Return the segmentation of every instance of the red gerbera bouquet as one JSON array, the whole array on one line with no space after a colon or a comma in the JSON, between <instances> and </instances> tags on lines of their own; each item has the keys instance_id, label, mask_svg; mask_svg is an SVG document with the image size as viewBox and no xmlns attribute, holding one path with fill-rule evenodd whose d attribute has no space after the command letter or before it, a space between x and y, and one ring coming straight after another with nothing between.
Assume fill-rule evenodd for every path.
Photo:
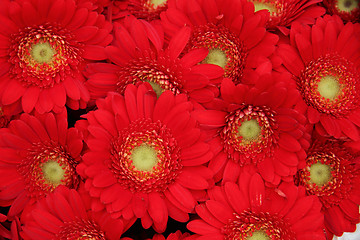
<instances>
[{"instance_id":1,"label":"red gerbera bouquet","mask_svg":"<svg viewBox=\"0 0 360 240\"><path fill-rule=\"evenodd\" d=\"M61 0L0 0L0 239L29 240L48 239L197 240L324 240L359 239L360 205L360 12L358 0Z\"/></svg>"}]
</instances>

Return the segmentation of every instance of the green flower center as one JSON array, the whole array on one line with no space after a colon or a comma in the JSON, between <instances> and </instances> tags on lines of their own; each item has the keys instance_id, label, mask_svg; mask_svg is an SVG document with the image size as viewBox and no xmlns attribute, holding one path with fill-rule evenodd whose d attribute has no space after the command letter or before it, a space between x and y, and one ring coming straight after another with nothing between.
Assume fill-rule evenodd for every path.
<instances>
[{"instance_id":1,"label":"green flower center","mask_svg":"<svg viewBox=\"0 0 360 240\"><path fill-rule=\"evenodd\" d=\"M241 136L245 142L251 142L257 139L258 139L261 134L261 128L258 121L254 119L250 119L243 122L241 124L238 128L238 133L236 134L240 137Z\"/></svg>"},{"instance_id":2,"label":"green flower center","mask_svg":"<svg viewBox=\"0 0 360 240\"><path fill-rule=\"evenodd\" d=\"M337 8L341 11L346 12L350 12L358 8L359 2L358 0L338 0L336 4Z\"/></svg>"},{"instance_id":3,"label":"green flower center","mask_svg":"<svg viewBox=\"0 0 360 240\"><path fill-rule=\"evenodd\" d=\"M212 48L214 49L209 49L209 52L207 56L203 61L202 63L212 64L217 65L225 69L226 66L228 61L227 57L225 52L220 49L216 48Z\"/></svg>"},{"instance_id":4,"label":"green flower center","mask_svg":"<svg viewBox=\"0 0 360 240\"><path fill-rule=\"evenodd\" d=\"M46 63L50 63L52 61L54 54L55 56L56 51L52 48L48 42L40 42L38 43L33 45L30 51L31 55L34 60L40 64Z\"/></svg>"},{"instance_id":5,"label":"green flower center","mask_svg":"<svg viewBox=\"0 0 360 240\"><path fill-rule=\"evenodd\" d=\"M259 1L253 1L255 9L255 12L266 9L267 10L272 14L276 12L277 12L277 11L276 7L272 4L271 3L267 3Z\"/></svg>"},{"instance_id":6,"label":"green flower center","mask_svg":"<svg viewBox=\"0 0 360 240\"><path fill-rule=\"evenodd\" d=\"M131 158L133 165L137 170L142 171L146 171L148 172L153 170L153 169L157 164L158 163L157 152L154 148L146 144L144 144L134 148L131 154Z\"/></svg>"},{"instance_id":7,"label":"green flower center","mask_svg":"<svg viewBox=\"0 0 360 240\"><path fill-rule=\"evenodd\" d=\"M150 2L155 8L159 6L164 5L166 4L167 0L151 0Z\"/></svg>"},{"instance_id":8,"label":"green flower center","mask_svg":"<svg viewBox=\"0 0 360 240\"><path fill-rule=\"evenodd\" d=\"M322 186L330 182L332 177L331 170L332 170L331 167L325 164L320 163L322 162L318 162L312 165L311 166L309 171L310 173L310 178L309 182L312 183L316 184L318 186Z\"/></svg>"},{"instance_id":9,"label":"green flower center","mask_svg":"<svg viewBox=\"0 0 360 240\"><path fill-rule=\"evenodd\" d=\"M318 83L318 87L317 89L321 96L327 99L332 100L336 99L339 94L341 90L341 86L339 82L336 77L330 75L322 77Z\"/></svg>"},{"instance_id":10,"label":"green flower center","mask_svg":"<svg viewBox=\"0 0 360 240\"><path fill-rule=\"evenodd\" d=\"M41 166L44 178L45 179L49 182L54 185L60 185L62 180L65 179L65 171L60 164L56 161L51 160L46 162Z\"/></svg>"},{"instance_id":11,"label":"green flower center","mask_svg":"<svg viewBox=\"0 0 360 240\"><path fill-rule=\"evenodd\" d=\"M158 99L160 96L164 91L164 89L158 84L154 82L150 81L145 81L149 83L156 94L157 96Z\"/></svg>"},{"instance_id":12,"label":"green flower center","mask_svg":"<svg viewBox=\"0 0 360 240\"><path fill-rule=\"evenodd\" d=\"M245 239L247 240L270 240L269 236L263 231L254 231L251 236L249 235L250 236Z\"/></svg>"}]
</instances>

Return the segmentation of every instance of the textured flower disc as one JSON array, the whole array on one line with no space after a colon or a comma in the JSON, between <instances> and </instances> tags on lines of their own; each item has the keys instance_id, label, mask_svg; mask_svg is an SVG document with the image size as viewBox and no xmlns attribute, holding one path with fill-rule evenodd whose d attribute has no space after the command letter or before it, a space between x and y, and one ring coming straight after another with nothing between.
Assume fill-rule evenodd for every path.
<instances>
[{"instance_id":1,"label":"textured flower disc","mask_svg":"<svg viewBox=\"0 0 360 240\"><path fill-rule=\"evenodd\" d=\"M225 26L210 23L205 25L201 25L194 28L191 38L187 46L192 48L190 49L206 47L209 51L207 57L201 63L215 64L221 67L225 70L224 76L230 78L236 82L243 76L243 70L244 70L248 53L246 48L243 42L235 34L230 32Z\"/></svg>"},{"instance_id":2,"label":"textured flower disc","mask_svg":"<svg viewBox=\"0 0 360 240\"><path fill-rule=\"evenodd\" d=\"M134 122L127 128L119 133L119 137L112 142L111 159L111 170L124 188L129 189L133 192L148 192L156 191L163 192L176 178L182 166L179 158L180 154L176 141L168 129L159 122L153 123L149 120L139 120Z\"/></svg>"},{"instance_id":3,"label":"textured flower disc","mask_svg":"<svg viewBox=\"0 0 360 240\"><path fill-rule=\"evenodd\" d=\"M309 194L317 195L326 208L339 204L342 200L350 198L353 179L356 174L354 167L351 162L353 161L354 157L349 153L347 149L337 144L326 143L328 144L315 145L308 154L306 162L306 167L299 172L300 184L305 186Z\"/></svg>"},{"instance_id":4,"label":"textured flower disc","mask_svg":"<svg viewBox=\"0 0 360 240\"><path fill-rule=\"evenodd\" d=\"M127 6L126 11L133 15L137 18L140 19L144 19L148 21L154 20L160 18L160 13L166 10L167 8L167 0L128 0L127 2Z\"/></svg>"},{"instance_id":5,"label":"textured flower disc","mask_svg":"<svg viewBox=\"0 0 360 240\"><path fill-rule=\"evenodd\" d=\"M271 16L276 16L283 11L284 7L284 3L283 5L282 1L276 0L252 0L250 1L254 3L255 11L256 12L262 10L268 10Z\"/></svg>"},{"instance_id":6,"label":"textured flower disc","mask_svg":"<svg viewBox=\"0 0 360 240\"><path fill-rule=\"evenodd\" d=\"M46 195L47 192L52 192L58 185L64 185L75 189L79 183L78 176L75 169L76 163L74 159L69 155L66 152L62 147L53 142L49 142L48 144L45 143L33 144L32 148L27 156L19 166L18 171L24 178L29 192L32 197L38 197Z\"/></svg>"},{"instance_id":7,"label":"textured flower disc","mask_svg":"<svg viewBox=\"0 0 360 240\"><path fill-rule=\"evenodd\" d=\"M327 9L327 10L330 14L334 14L338 15L345 21L358 22L360 21L359 16L360 18L360 1L358 0L324 0L323 3Z\"/></svg>"},{"instance_id":8,"label":"textured flower disc","mask_svg":"<svg viewBox=\"0 0 360 240\"><path fill-rule=\"evenodd\" d=\"M358 108L359 103L360 77L353 65L344 58L334 54L328 54L310 62L302 72L298 79L298 86L305 102L320 112L339 117L345 116L354 110Z\"/></svg>"},{"instance_id":9,"label":"textured flower disc","mask_svg":"<svg viewBox=\"0 0 360 240\"><path fill-rule=\"evenodd\" d=\"M291 225L282 218L278 216L263 212L255 213L251 211L245 211L240 214L235 214L235 220L229 221L229 223L223 227L222 231L224 232L225 238L227 240L270 240L274 239L285 240L295 239L295 233L291 231Z\"/></svg>"},{"instance_id":10,"label":"textured flower disc","mask_svg":"<svg viewBox=\"0 0 360 240\"><path fill-rule=\"evenodd\" d=\"M10 61L13 65L12 72L14 78L18 78L21 83L26 87L37 86L41 88L50 88L64 79L64 75L70 73L70 67L76 69L78 65L82 62L82 58L79 56L80 52L79 47L82 45L75 46L69 44L68 39L72 39L74 36L60 27L53 24L39 25L41 26L27 27L22 30L12 38L12 42L10 55L11 55ZM59 74L60 77L54 78Z\"/></svg>"},{"instance_id":11,"label":"textured flower disc","mask_svg":"<svg viewBox=\"0 0 360 240\"><path fill-rule=\"evenodd\" d=\"M227 152L230 159L234 159L232 155L234 151L235 151L247 158L252 158L255 163L262 160L261 158L253 158L254 154L262 153L267 156L271 156L272 151L275 146L278 137L276 134L277 125L275 119L275 113L268 108L249 105L244 105L239 109L227 115L226 118L226 124L220 133L220 135L224 142L224 148ZM245 162L240 162L240 164L245 164Z\"/></svg>"},{"instance_id":12,"label":"textured flower disc","mask_svg":"<svg viewBox=\"0 0 360 240\"><path fill-rule=\"evenodd\" d=\"M56 234L56 238L62 240L72 239L83 240L81 239L88 240L106 240L105 235L98 225L91 220L80 219L70 222L65 222L67 223L60 227L60 231Z\"/></svg>"}]
</instances>

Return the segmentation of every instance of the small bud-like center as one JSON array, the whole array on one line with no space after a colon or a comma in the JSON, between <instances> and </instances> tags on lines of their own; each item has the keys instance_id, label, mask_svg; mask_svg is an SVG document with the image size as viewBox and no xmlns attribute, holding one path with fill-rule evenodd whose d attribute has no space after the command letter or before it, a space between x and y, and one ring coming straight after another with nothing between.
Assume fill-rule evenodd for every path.
<instances>
[{"instance_id":1,"label":"small bud-like center","mask_svg":"<svg viewBox=\"0 0 360 240\"><path fill-rule=\"evenodd\" d=\"M149 83L156 94L158 99L160 96L164 91L164 90L160 85L156 83L151 81L146 81Z\"/></svg>"},{"instance_id":2,"label":"small bud-like center","mask_svg":"<svg viewBox=\"0 0 360 240\"><path fill-rule=\"evenodd\" d=\"M227 57L225 52L220 49L215 48L213 49L209 49L209 52L207 56L202 62L203 63L212 64L217 65L225 69L226 65L228 61Z\"/></svg>"},{"instance_id":3,"label":"small bud-like center","mask_svg":"<svg viewBox=\"0 0 360 240\"><path fill-rule=\"evenodd\" d=\"M241 124L238 128L238 133L237 135L242 137L244 139L242 140L251 141L256 140L261 134L261 128L257 120L254 119L250 119L241 123Z\"/></svg>"},{"instance_id":4,"label":"small bud-like center","mask_svg":"<svg viewBox=\"0 0 360 240\"><path fill-rule=\"evenodd\" d=\"M318 87L317 89L321 96L327 99L332 100L336 99L340 92L341 88L341 86L336 77L329 75L330 76L325 76L321 78L320 82L318 83Z\"/></svg>"},{"instance_id":5,"label":"small bud-like center","mask_svg":"<svg viewBox=\"0 0 360 240\"><path fill-rule=\"evenodd\" d=\"M245 240L270 240L269 236L263 231L254 231L251 236L247 237L247 239Z\"/></svg>"},{"instance_id":6,"label":"small bud-like center","mask_svg":"<svg viewBox=\"0 0 360 240\"><path fill-rule=\"evenodd\" d=\"M167 1L168 0L151 0L150 3L151 1L151 5L152 3L154 7L157 7L161 5L165 5Z\"/></svg>"},{"instance_id":7,"label":"small bud-like center","mask_svg":"<svg viewBox=\"0 0 360 240\"><path fill-rule=\"evenodd\" d=\"M54 49L52 48L48 42L43 42L45 43L38 43L32 46L31 53L31 55L35 61L41 64L51 62L55 53Z\"/></svg>"},{"instance_id":8,"label":"small bud-like center","mask_svg":"<svg viewBox=\"0 0 360 240\"><path fill-rule=\"evenodd\" d=\"M325 164L323 164L319 162L315 163L316 164L311 165L309 172L310 172L310 183L313 183L319 186L322 186L326 184L330 181L332 176L331 171L331 167Z\"/></svg>"},{"instance_id":9,"label":"small bud-like center","mask_svg":"<svg viewBox=\"0 0 360 240\"><path fill-rule=\"evenodd\" d=\"M131 154L131 158L133 165L137 170L142 171L150 171L154 168L153 167L157 165L158 161L157 154L156 150L152 147L147 145L148 144L144 144L134 148Z\"/></svg>"},{"instance_id":10,"label":"small bud-like center","mask_svg":"<svg viewBox=\"0 0 360 240\"><path fill-rule=\"evenodd\" d=\"M269 11L270 13L271 14L275 13L277 9L276 8L275 6L269 3L265 3L260 1L253 1L255 9L255 12L262 10L264 10L264 9Z\"/></svg>"},{"instance_id":11,"label":"small bud-like center","mask_svg":"<svg viewBox=\"0 0 360 240\"><path fill-rule=\"evenodd\" d=\"M62 180L65 178L64 173L65 175L65 170L60 165L57 161L53 161L51 160L46 162L41 166L44 178L52 184L54 185L58 185L61 184L61 180Z\"/></svg>"},{"instance_id":12,"label":"small bud-like center","mask_svg":"<svg viewBox=\"0 0 360 240\"><path fill-rule=\"evenodd\" d=\"M350 12L354 10L359 7L359 0L338 0L337 3L337 7L340 11L349 12Z\"/></svg>"}]
</instances>

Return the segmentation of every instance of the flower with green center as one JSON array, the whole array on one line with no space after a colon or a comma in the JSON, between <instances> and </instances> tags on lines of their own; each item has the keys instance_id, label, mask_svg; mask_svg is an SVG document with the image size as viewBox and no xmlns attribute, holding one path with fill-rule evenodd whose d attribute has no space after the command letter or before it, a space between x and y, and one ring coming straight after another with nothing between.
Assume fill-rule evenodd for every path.
<instances>
[{"instance_id":1,"label":"flower with green center","mask_svg":"<svg viewBox=\"0 0 360 240\"><path fill-rule=\"evenodd\" d=\"M226 53L225 54L222 50L215 48L213 49L209 49L209 52L207 56L202 62L203 63L210 64L214 64L219 66L225 69L226 66L228 61Z\"/></svg>"},{"instance_id":2,"label":"flower with green center","mask_svg":"<svg viewBox=\"0 0 360 240\"><path fill-rule=\"evenodd\" d=\"M339 10L343 12L347 12L349 13L356 9L359 9L359 1L357 0L338 0L336 5Z\"/></svg>"},{"instance_id":3,"label":"flower with green center","mask_svg":"<svg viewBox=\"0 0 360 240\"><path fill-rule=\"evenodd\" d=\"M270 240L269 236L263 231L254 231L253 233L246 238L246 240Z\"/></svg>"},{"instance_id":4,"label":"flower with green center","mask_svg":"<svg viewBox=\"0 0 360 240\"><path fill-rule=\"evenodd\" d=\"M318 83L318 85L317 89L321 96L325 98L325 99L334 100L341 94L341 85L340 85L338 80L336 77L330 75L322 77Z\"/></svg>"},{"instance_id":5,"label":"flower with green center","mask_svg":"<svg viewBox=\"0 0 360 240\"><path fill-rule=\"evenodd\" d=\"M241 124L238 128L238 133L236 134L240 137L241 136L244 141L248 143L249 143L258 139L261 135L261 126L260 126L258 121L254 119L253 119L242 122Z\"/></svg>"},{"instance_id":6,"label":"flower with green center","mask_svg":"<svg viewBox=\"0 0 360 240\"><path fill-rule=\"evenodd\" d=\"M356 166L358 159L357 160L358 149L354 149L351 144L337 140L315 141L307 153L306 166L298 172L296 179L296 183L305 187L308 194L317 196L321 201L325 219L325 224L327 231L338 236L342 235L343 232L353 232L360 217L359 210L360 201L357 197L360 193L360 187L358 183L360 180L360 174Z\"/></svg>"},{"instance_id":7,"label":"flower with green center","mask_svg":"<svg viewBox=\"0 0 360 240\"><path fill-rule=\"evenodd\" d=\"M211 187L213 174L205 165L213 156L209 145L203 141L199 127L191 114L193 106L184 94L174 95L171 91L165 90L158 98L149 83L136 84L138 85L127 85L123 96L113 92L108 94L103 103L98 105L96 110L87 113L88 133L85 142L89 148L78 167L80 174L85 180L85 186L91 195L93 204L99 201L103 202L104 206L115 219L123 217L127 219L134 217L139 218L149 223L145 228L153 226L156 232L164 232L169 216L181 222L187 221L187 214L193 211L197 200L192 190L196 190L196 194L205 194L205 190Z\"/></svg>"},{"instance_id":8,"label":"flower with green center","mask_svg":"<svg viewBox=\"0 0 360 240\"><path fill-rule=\"evenodd\" d=\"M124 9L124 7L119 6L118 9L118 13L113 12L116 14L112 17L118 18L117 17L118 14L121 18L122 17L126 14L131 14L137 18L138 19L144 19L148 21L151 21L156 19L160 19L160 14L167 9L168 5L168 1L166 0L129 0L131 1L126 1L126 9ZM116 0L115 2L112 7L116 7Z\"/></svg>"},{"instance_id":9,"label":"flower with green center","mask_svg":"<svg viewBox=\"0 0 360 240\"><path fill-rule=\"evenodd\" d=\"M343 21L348 22L350 22L349 21L354 23L359 22L360 16L360 1L358 0L323 0L323 3L327 10L329 14L337 15L340 16Z\"/></svg>"},{"instance_id":10,"label":"flower with green center","mask_svg":"<svg viewBox=\"0 0 360 240\"><path fill-rule=\"evenodd\" d=\"M77 188L79 184L80 180L75 168L80 160L80 153L83 147L82 138L80 132L73 128L67 129L67 117L65 112L60 114L50 114L32 116L27 114L20 115L19 119L12 120L7 128L0 129L0 139L14 139L13 143L0 141L0 152L3 157L0 160L4 169L0 171L2 177L1 186L3 192L0 196L1 201L5 200L11 204L9 216L14 217L21 212L27 203L31 204L47 195L55 190L58 186L63 185L69 188ZM9 192L14 192L14 194L9 194ZM19 203L18 199L22 199Z\"/></svg>"}]
</instances>

